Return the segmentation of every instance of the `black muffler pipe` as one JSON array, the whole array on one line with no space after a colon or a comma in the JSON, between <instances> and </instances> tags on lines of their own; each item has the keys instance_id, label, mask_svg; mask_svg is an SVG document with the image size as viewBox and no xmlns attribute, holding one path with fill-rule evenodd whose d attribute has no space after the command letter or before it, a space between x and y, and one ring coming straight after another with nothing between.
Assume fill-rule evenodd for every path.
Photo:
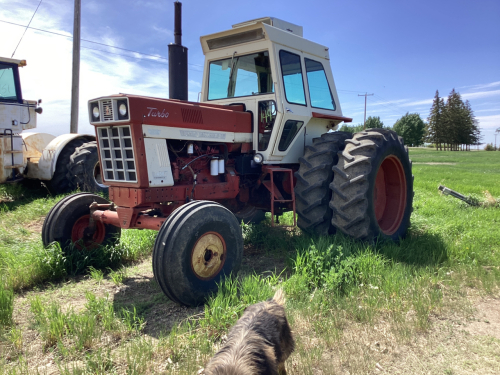
<instances>
[{"instance_id":1,"label":"black muffler pipe","mask_svg":"<svg viewBox=\"0 0 500 375\"><path fill-rule=\"evenodd\" d=\"M181 23L182 19L182 3L177 1L174 2L175 8L175 26L174 31L175 43L168 44L169 81L169 98L171 99L188 100L188 55L187 57L188 49L182 45L182 27Z\"/></svg>"}]
</instances>

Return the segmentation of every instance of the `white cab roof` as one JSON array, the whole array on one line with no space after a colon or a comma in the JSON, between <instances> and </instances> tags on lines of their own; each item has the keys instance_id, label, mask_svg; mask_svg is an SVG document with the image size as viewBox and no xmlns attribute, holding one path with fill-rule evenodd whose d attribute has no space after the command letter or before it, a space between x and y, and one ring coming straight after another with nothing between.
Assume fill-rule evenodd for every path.
<instances>
[{"instance_id":1,"label":"white cab roof","mask_svg":"<svg viewBox=\"0 0 500 375\"><path fill-rule=\"evenodd\" d=\"M204 54L213 53L233 46L257 42L265 40L311 54L322 58L329 59L329 49L327 47L303 38L298 32L286 31L281 27L286 24L293 25L271 17L267 17L241 23L234 25L232 29L200 37L200 40ZM302 27L298 26L301 34L302 34ZM277 23L280 27L274 26Z\"/></svg>"},{"instance_id":2,"label":"white cab roof","mask_svg":"<svg viewBox=\"0 0 500 375\"><path fill-rule=\"evenodd\" d=\"M26 66L26 60L22 60L12 59L8 58L0 57L0 62L11 63L16 64L21 67Z\"/></svg>"}]
</instances>

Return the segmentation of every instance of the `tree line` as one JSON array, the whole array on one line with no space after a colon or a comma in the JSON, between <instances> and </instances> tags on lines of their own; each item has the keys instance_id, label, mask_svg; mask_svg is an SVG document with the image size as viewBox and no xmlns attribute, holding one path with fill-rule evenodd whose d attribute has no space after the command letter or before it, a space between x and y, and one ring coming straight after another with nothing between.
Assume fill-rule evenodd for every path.
<instances>
[{"instance_id":1,"label":"tree line","mask_svg":"<svg viewBox=\"0 0 500 375\"><path fill-rule=\"evenodd\" d=\"M439 93L437 90L435 95L428 119L426 140L436 146L436 150L470 150L470 145L476 145L480 143L481 138L480 129L469 102L463 101L459 93L453 89L449 95L445 105L444 99L439 97Z\"/></svg>"},{"instance_id":2,"label":"tree line","mask_svg":"<svg viewBox=\"0 0 500 375\"><path fill-rule=\"evenodd\" d=\"M371 116L366 119L366 129L375 128L380 128L393 130L404 139L405 143L409 146L421 146L424 142L425 131L426 125L418 113L407 113L398 120L396 122L393 127L385 126L384 125L379 116L373 117ZM363 131L364 127L362 123L355 126L348 126L344 124L339 130L354 133Z\"/></svg>"},{"instance_id":3,"label":"tree line","mask_svg":"<svg viewBox=\"0 0 500 375\"><path fill-rule=\"evenodd\" d=\"M393 128L384 126L379 117L368 117L366 121L366 129L371 128L381 128L392 129L405 140L405 144L412 146L419 146L427 142L435 145L437 150L470 150L470 145L475 145L480 143L481 138L480 129L469 102L463 101L459 93L453 89L449 95L445 104L443 97L439 97L439 93L437 90L426 124L422 119L418 113L407 113L395 122ZM353 133L362 131L364 127L362 123L355 126L351 126L343 125L339 130Z\"/></svg>"}]
</instances>

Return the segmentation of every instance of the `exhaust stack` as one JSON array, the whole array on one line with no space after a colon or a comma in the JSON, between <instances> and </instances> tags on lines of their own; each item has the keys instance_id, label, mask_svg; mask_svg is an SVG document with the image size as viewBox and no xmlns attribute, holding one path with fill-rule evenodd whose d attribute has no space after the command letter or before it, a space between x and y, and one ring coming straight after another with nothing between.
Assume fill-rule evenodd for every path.
<instances>
[{"instance_id":1,"label":"exhaust stack","mask_svg":"<svg viewBox=\"0 0 500 375\"><path fill-rule=\"evenodd\" d=\"M169 80L169 98L171 99L188 100L188 73L187 69L188 63L188 57L187 55L188 49L182 45L182 3L178 1L174 2L175 10L175 26L174 30L175 42L168 45Z\"/></svg>"}]
</instances>

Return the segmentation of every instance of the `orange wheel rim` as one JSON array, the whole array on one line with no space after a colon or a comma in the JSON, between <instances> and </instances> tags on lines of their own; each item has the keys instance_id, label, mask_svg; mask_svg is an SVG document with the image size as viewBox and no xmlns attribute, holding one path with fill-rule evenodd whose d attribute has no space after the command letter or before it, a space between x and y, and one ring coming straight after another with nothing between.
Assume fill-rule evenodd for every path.
<instances>
[{"instance_id":1,"label":"orange wheel rim","mask_svg":"<svg viewBox=\"0 0 500 375\"><path fill-rule=\"evenodd\" d=\"M397 157L390 155L383 160L378 170L375 182L374 197L375 214L377 222L382 232L386 235L391 235L395 233L401 225L406 208L407 200L407 184L403 166L401 162Z\"/></svg>"},{"instance_id":2,"label":"orange wheel rim","mask_svg":"<svg viewBox=\"0 0 500 375\"><path fill-rule=\"evenodd\" d=\"M90 234L89 225L90 215L84 215L77 220L73 226L71 234L71 240L79 250L80 249L85 248L91 250L96 248L103 243L105 236L106 232L104 224L100 222L95 222L95 231L92 236Z\"/></svg>"}]
</instances>

